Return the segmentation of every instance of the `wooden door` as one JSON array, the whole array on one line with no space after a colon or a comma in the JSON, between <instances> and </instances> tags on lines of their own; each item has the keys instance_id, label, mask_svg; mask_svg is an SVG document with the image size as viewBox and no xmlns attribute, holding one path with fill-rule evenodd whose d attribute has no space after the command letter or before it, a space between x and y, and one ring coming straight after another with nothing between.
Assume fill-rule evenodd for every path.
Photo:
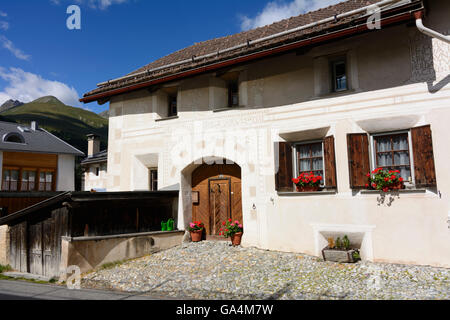
<instances>
[{"instance_id":1,"label":"wooden door","mask_svg":"<svg viewBox=\"0 0 450 320\"><path fill-rule=\"evenodd\" d=\"M42 231L43 226L42 223L38 223L29 226L29 248L30 252L29 261L29 272L32 274L43 275L43 266L42 237Z\"/></svg>"},{"instance_id":2,"label":"wooden door","mask_svg":"<svg viewBox=\"0 0 450 320\"><path fill-rule=\"evenodd\" d=\"M204 164L192 172L192 191L197 192L197 201L192 204L192 221L202 221L205 225L206 235L218 235L221 227L221 223L230 217L233 221L238 220L242 223L242 203L241 180L241 168L237 165L208 165ZM218 190L220 185L221 192Z\"/></svg>"},{"instance_id":3,"label":"wooden door","mask_svg":"<svg viewBox=\"0 0 450 320\"><path fill-rule=\"evenodd\" d=\"M50 277L58 273L57 272L55 262L55 247L56 249L55 242L55 224L53 219L49 219L43 222L43 236L42 234L43 239L42 243L43 267L43 275Z\"/></svg>"},{"instance_id":4,"label":"wooden door","mask_svg":"<svg viewBox=\"0 0 450 320\"><path fill-rule=\"evenodd\" d=\"M11 227L10 232L10 258L11 264L13 269L22 272L28 272L27 253L27 227L26 222L19 224Z\"/></svg>"},{"instance_id":5,"label":"wooden door","mask_svg":"<svg viewBox=\"0 0 450 320\"><path fill-rule=\"evenodd\" d=\"M210 230L209 234L214 235L219 235L220 231L222 227L222 223L231 217L231 207L230 194L231 196L230 179L224 179L222 180L211 180L210 183Z\"/></svg>"}]
</instances>

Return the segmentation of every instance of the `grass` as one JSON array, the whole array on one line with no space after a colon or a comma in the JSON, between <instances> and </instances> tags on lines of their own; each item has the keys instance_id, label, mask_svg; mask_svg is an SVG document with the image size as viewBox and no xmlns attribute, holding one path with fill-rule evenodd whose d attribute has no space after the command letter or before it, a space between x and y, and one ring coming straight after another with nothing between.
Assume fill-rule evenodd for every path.
<instances>
[{"instance_id":1,"label":"grass","mask_svg":"<svg viewBox=\"0 0 450 320\"><path fill-rule=\"evenodd\" d=\"M112 269L127 262L126 260L122 260L118 261L106 263L102 265L97 269L99 270L107 270Z\"/></svg>"},{"instance_id":2,"label":"grass","mask_svg":"<svg viewBox=\"0 0 450 320\"><path fill-rule=\"evenodd\" d=\"M0 273L0 280L19 281L24 281L39 284L53 284L57 283L57 280L55 279L54 278L47 282L48 281L30 279L26 278L18 277L12 277L6 276Z\"/></svg>"},{"instance_id":3,"label":"grass","mask_svg":"<svg viewBox=\"0 0 450 320\"><path fill-rule=\"evenodd\" d=\"M38 280L30 279L19 277L13 277L7 276L2 273L7 272L13 271L13 268L9 265L0 265L0 280L6 280L21 281L25 281L40 284L46 284L50 283L53 284L57 282L56 278L55 280L54 278L47 282L47 281Z\"/></svg>"},{"instance_id":4,"label":"grass","mask_svg":"<svg viewBox=\"0 0 450 320\"><path fill-rule=\"evenodd\" d=\"M0 274L4 272L6 272L13 271L12 267L9 265L0 265Z\"/></svg>"}]
</instances>

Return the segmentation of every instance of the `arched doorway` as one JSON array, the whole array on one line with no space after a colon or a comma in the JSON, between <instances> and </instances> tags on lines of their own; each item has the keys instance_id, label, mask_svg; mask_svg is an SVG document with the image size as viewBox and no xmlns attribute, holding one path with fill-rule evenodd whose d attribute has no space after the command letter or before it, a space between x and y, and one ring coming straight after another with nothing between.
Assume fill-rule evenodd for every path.
<instances>
[{"instance_id":1,"label":"arched doorway","mask_svg":"<svg viewBox=\"0 0 450 320\"><path fill-rule=\"evenodd\" d=\"M211 165L203 164L192 172L192 191L193 195L192 214L193 221L200 221L205 224L206 234L209 236L218 236L224 221L231 218L233 221L237 220L242 222L242 203L241 180L241 168L237 165L217 164Z\"/></svg>"}]
</instances>

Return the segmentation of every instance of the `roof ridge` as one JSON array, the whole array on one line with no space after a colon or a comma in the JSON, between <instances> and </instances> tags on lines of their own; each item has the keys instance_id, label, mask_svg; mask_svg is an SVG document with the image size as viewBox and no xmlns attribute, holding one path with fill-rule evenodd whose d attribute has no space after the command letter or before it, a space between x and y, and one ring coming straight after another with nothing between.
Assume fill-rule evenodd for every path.
<instances>
[{"instance_id":1,"label":"roof ridge","mask_svg":"<svg viewBox=\"0 0 450 320\"><path fill-rule=\"evenodd\" d=\"M228 34L228 35L197 42L163 56L151 62L144 66L133 71L126 75L132 75L139 72L147 70L150 65L170 56L181 52L189 48L205 44L209 42L218 41L252 32L262 31L263 29L267 29L271 26L280 25L285 22L289 22L289 20L301 17L302 16L307 16L321 11L328 10L333 7L336 7L345 3L351 2L362 1L366 0L341 0L339 3L325 7L303 13L276 21L266 25L251 29L242 31L237 33ZM309 22L299 25L300 26L308 24ZM264 31L263 36L267 35ZM207 53L215 52L211 50L212 51ZM368 3L371 1L365 1ZM289 26L289 23L286 25Z\"/></svg>"}]
</instances>

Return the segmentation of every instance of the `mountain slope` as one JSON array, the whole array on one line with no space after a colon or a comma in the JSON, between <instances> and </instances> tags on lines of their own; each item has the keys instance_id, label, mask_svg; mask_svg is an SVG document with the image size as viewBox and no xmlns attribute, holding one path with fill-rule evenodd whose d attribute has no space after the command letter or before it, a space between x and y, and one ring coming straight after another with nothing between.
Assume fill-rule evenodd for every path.
<instances>
[{"instance_id":1,"label":"mountain slope","mask_svg":"<svg viewBox=\"0 0 450 320\"><path fill-rule=\"evenodd\" d=\"M47 96L2 112L0 112L0 116L1 120L19 123L24 125L28 125L33 121L37 121L39 126L54 134L83 152L87 153L87 140L86 135L91 133L99 135L102 143L102 148L106 148L108 129L108 120L92 112L86 110L65 105L55 97Z\"/></svg>"},{"instance_id":2,"label":"mountain slope","mask_svg":"<svg viewBox=\"0 0 450 320\"><path fill-rule=\"evenodd\" d=\"M7 101L0 106L0 112L3 112L14 108L19 106L23 105L23 103L17 100L13 100L11 99Z\"/></svg>"}]
</instances>

